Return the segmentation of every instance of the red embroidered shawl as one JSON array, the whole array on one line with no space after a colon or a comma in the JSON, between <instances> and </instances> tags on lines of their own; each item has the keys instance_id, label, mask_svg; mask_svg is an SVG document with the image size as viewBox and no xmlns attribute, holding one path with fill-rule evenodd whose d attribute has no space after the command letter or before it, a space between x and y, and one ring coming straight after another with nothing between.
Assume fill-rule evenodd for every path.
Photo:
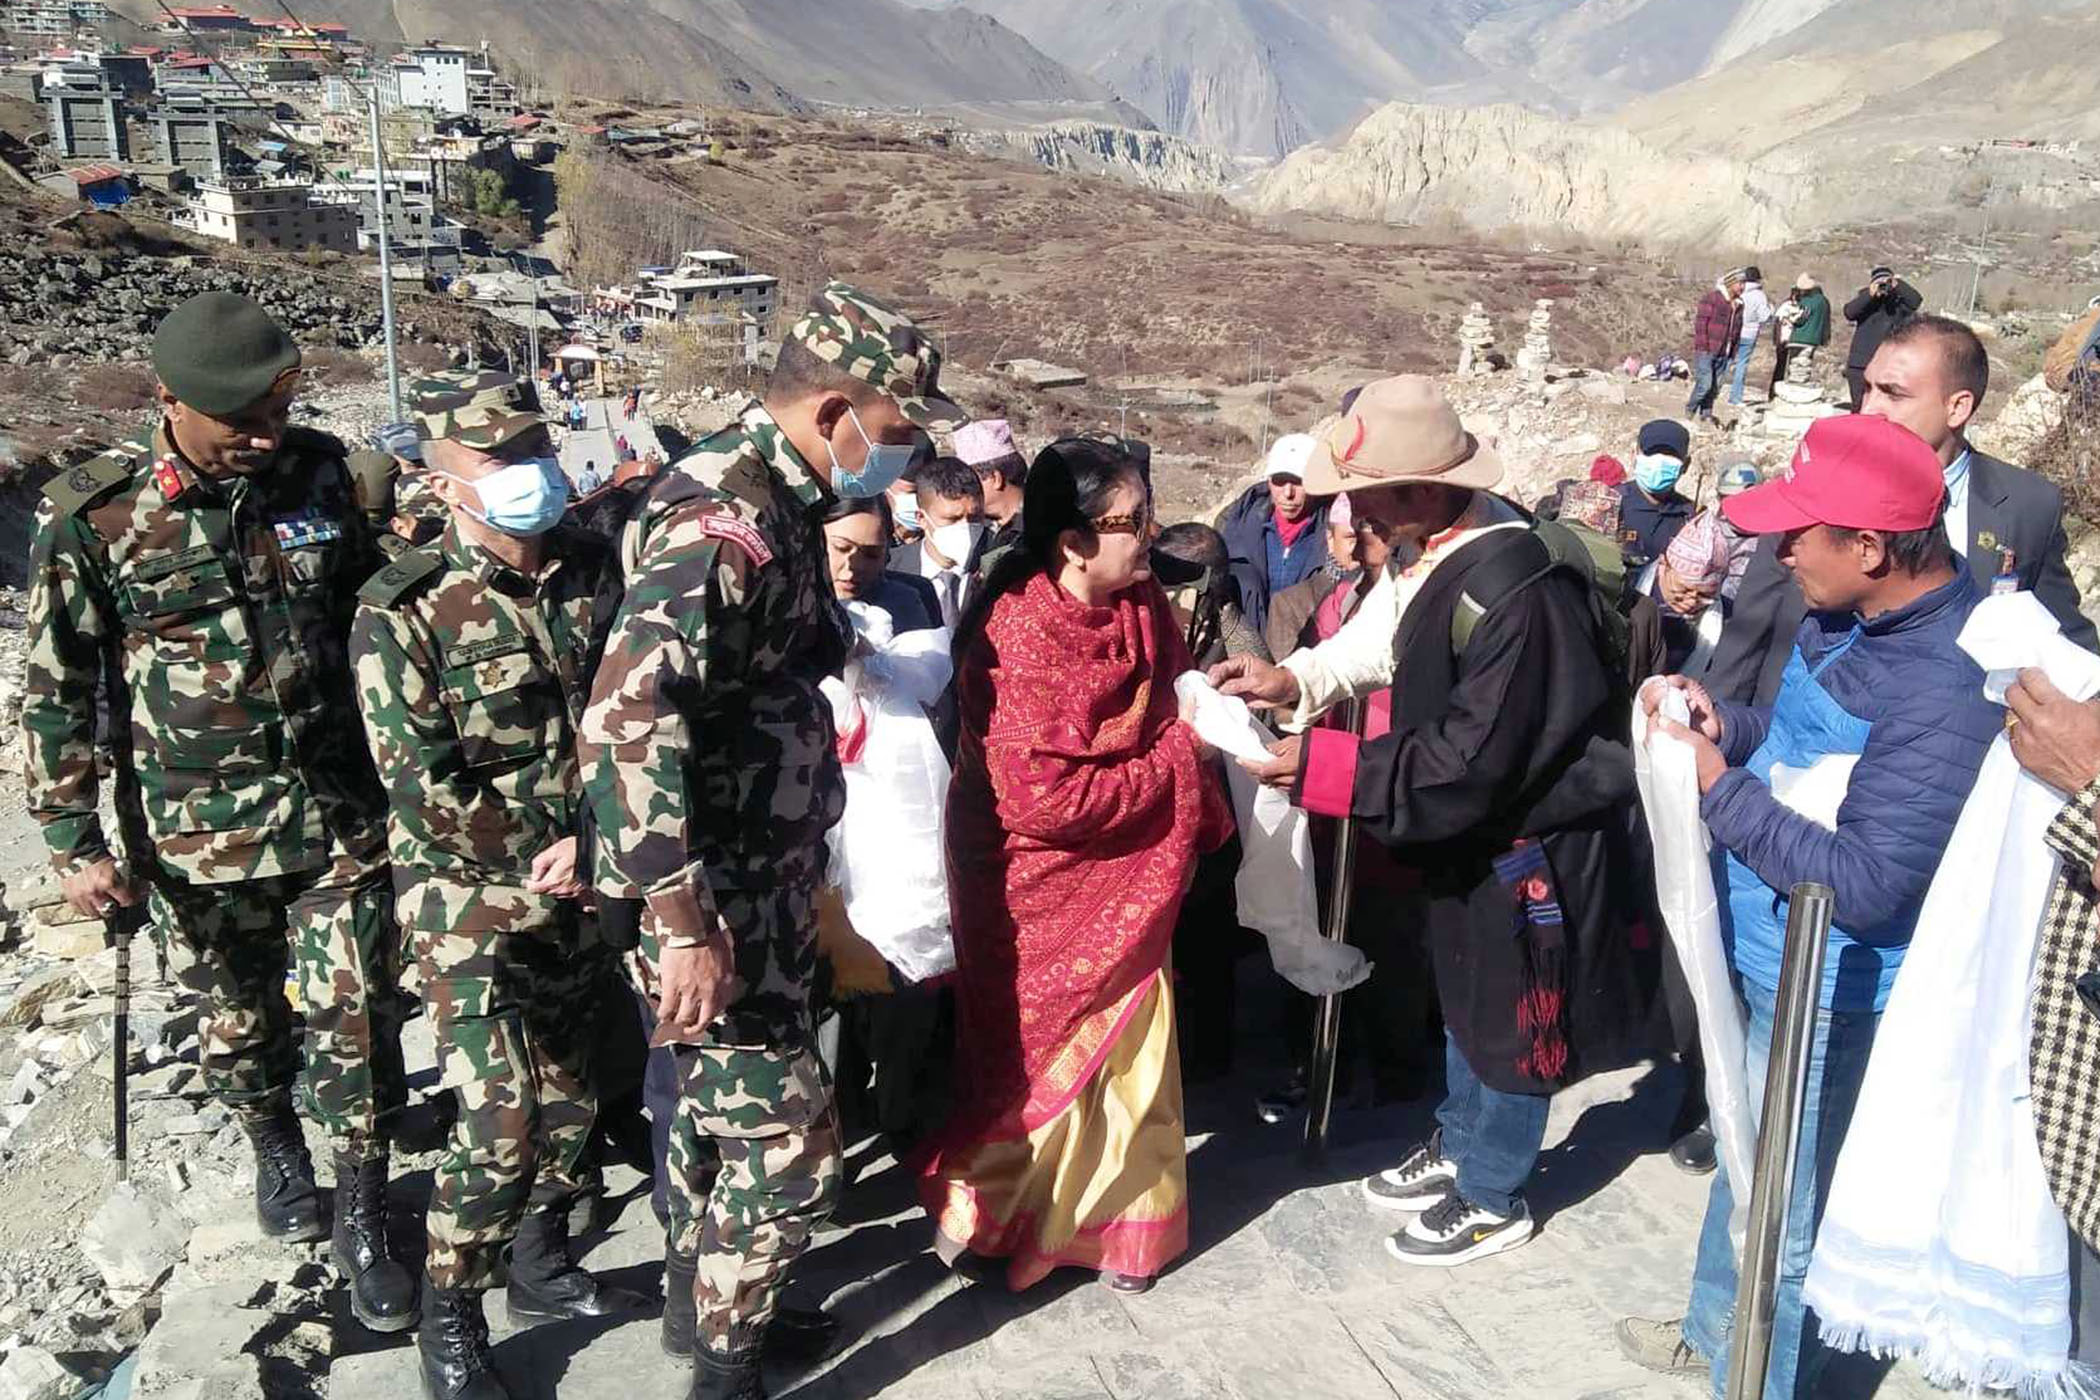
<instances>
[{"instance_id":1,"label":"red embroidered shawl","mask_svg":"<svg viewBox=\"0 0 2100 1400\"><path fill-rule=\"evenodd\" d=\"M1194 736L1178 720L1172 681L1193 664L1158 584L1144 581L1096 608L1078 602L1044 573L994 602L984 630L961 661L957 679L962 735L948 809L950 895L958 957L958 1097L950 1142L966 1142L989 1132L1030 1131L1062 1110L1091 1077L1151 978L1165 963L1177 913L1198 853L1224 841L1232 821L1219 784L1199 759Z\"/></svg>"}]
</instances>

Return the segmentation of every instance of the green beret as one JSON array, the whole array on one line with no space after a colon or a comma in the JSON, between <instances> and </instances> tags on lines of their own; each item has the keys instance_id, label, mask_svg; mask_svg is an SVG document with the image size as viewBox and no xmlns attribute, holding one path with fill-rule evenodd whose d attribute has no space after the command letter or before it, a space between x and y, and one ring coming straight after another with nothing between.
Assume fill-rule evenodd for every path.
<instances>
[{"instance_id":1,"label":"green beret","mask_svg":"<svg viewBox=\"0 0 2100 1400\"><path fill-rule=\"evenodd\" d=\"M160 381L178 402L208 415L223 416L238 413L272 392L283 377L300 366L300 349L256 302L233 293L217 291L200 294L177 306L162 320L152 343L152 363Z\"/></svg>"}]
</instances>

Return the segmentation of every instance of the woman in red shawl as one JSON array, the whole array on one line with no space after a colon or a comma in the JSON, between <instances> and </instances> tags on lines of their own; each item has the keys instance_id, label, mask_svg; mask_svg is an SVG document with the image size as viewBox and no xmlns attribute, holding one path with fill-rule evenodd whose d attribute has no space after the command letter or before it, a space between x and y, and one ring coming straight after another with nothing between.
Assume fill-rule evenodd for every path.
<instances>
[{"instance_id":1,"label":"woman in red shawl","mask_svg":"<svg viewBox=\"0 0 2100 1400\"><path fill-rule=\"evenodd\" d=\"M1094 1268L1112 1288L1140 1292L1187 1246L1186 1179L1181 1090L1166 962L1175 918L1199 853L1224 841L1231 821L1199 740L1179 716L1172 682L1193 664L1147 562L1154 526L1139 465L1119 445L1075 438L1046 448L1027 477L1022 543L999 563L956 644L962 734L948 806L950 894L957 955L958 1083L956 1109L922 1169L920 1188L944 1260L1005 1259L1008 1285L1024 1289L1062 1264Z\"/></svg>"}]
</instances>

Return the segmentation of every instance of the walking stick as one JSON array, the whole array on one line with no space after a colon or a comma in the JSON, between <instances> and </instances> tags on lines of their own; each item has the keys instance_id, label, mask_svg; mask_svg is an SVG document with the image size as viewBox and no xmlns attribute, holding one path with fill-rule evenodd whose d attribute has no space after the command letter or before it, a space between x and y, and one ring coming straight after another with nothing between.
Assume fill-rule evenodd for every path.
<instances>
[{"instance_id":1,"label":"walking stick","mask_svg":"<svg viewBox=\"0 0 2100 1400\"><path fill-rule=\"evenodd\" d=\"M1319 998L1314 1035L1314 1052L1301 1157L1308 1166L1322 1166L1326 1157L1338 1044L1340 995L1331 993ZM1326 932L1327 940L1338 944L1346 941L1352 901L1355 857L1355 821L1352 814L1338 818ZM1364 700L1347 702L1347 729L1360 741L1364 732L1367 710Z\"/></svg>"},{"instance_id":2,"label":"walking stick","mask_svg":"<svg viewBox=\"0 0 2100 1400\"><path fill-rule=\"evenodd\" d=\"M116 950L114 991L115 1001L113 1044L114 1066L114 1145L115 1179L120 1183L128 1180L128 1101L129 1015L131 995L131 954L133 939L145 922L146 902L141 889L137 902L129 906L119 906L106 920Z\"/></svg>"}]
</instances>

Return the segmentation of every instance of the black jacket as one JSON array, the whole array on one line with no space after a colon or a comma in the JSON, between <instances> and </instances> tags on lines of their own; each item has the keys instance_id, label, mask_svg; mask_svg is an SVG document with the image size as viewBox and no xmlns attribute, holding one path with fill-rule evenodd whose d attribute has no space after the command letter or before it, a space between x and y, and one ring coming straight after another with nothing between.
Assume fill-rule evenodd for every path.
<instances>
[{"instance_id":1,"label":"black jacket","mask_svg":"<svg viewBox=\"0 0 2100 1400\"><path fill-rule=\"evenodd\" d=\"M1863 369L1889 333L1920 310L1924 301L1920 292L1899 277L1885 296L1875 297L1869 289L1864 289L1844 306L1844 316L1855 327L1846 364L1850 369Z\"/></svg>"},{"instance_id":2,"label":"black jacket","mask_svg":"<svg viewBox=\"0 0 2100 1400\"><path fill-rule=\"evenodd\" d=\"M1971 450L1966 558L1972 576L1985 591L2002 566L2003 550L2013 550L2022 588L2034 592L2073 642L2089 649L2100 649L2094 624L2080 612L2080 598L2066 564L2061 491L2039 474ZM1762 539L1747 568L1733 608L1703 680L1716 698L1744 704L1771 704L1806 610L1798 585L1776 558L1778 536Z\"/></svg>"}]
</instances>

